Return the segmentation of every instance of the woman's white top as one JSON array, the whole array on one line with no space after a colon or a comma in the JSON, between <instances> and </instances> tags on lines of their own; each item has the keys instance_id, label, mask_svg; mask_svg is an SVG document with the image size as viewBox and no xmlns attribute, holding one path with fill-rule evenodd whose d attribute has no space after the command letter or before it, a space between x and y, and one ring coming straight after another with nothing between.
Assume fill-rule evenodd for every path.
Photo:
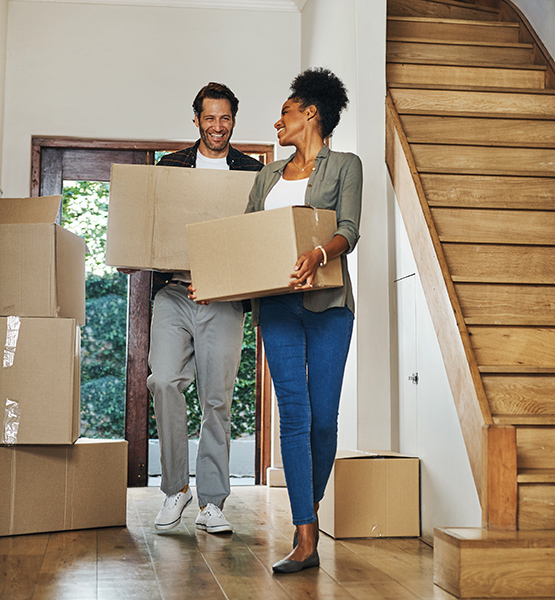
<instances>
[{"instance_id":1,"label":"woman's white top","mask_svg":"<svg viewBox=\"0 0 555 600\"><path fill-rule=\"evenodd\" d=\"M269 210L273 209L299 205L304 205L307 186L309 178L297 180L285 180L282 175L279 180L270 191L265 199L264 210Z\"/></svg>"}]
</instances>

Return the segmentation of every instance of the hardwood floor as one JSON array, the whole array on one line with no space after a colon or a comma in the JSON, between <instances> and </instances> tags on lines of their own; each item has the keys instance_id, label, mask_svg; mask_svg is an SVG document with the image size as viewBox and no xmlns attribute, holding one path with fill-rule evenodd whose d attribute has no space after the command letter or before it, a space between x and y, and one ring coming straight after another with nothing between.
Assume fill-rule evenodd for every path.
<instances>
[{"instance_id":1,"label":"hardwood floor","mask_svg":"<svg viewBox=\"0 0 555 600\"><path fill-rule=\"evenodd\" d=\"M196 506L186 509L181 525L172 532L157 534L152 523L163 497L158 488L131 488L128 494L128 523L126 528L111 528L0 538L0 599L8 600L120 600L129 598L143 600L180 600L194 598L209 600L353 599L370 600L446 600L454 598L432 583L433 561L431 548L418 539L385 538L336 541L322 533L320 539L321 568L290 575L272 575L271 565L289 552L293 532L286 489L258 486L236 486L227 502L225 512L234 527L234 534L212 535L195 529Z\"/></svg>"}]
</instances>

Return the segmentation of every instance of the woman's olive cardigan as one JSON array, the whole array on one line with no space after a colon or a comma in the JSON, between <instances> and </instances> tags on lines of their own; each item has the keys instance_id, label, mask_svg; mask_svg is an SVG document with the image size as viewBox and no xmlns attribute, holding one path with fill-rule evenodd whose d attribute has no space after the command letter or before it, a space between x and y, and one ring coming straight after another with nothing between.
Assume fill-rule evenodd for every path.
<instances>
[{"instance_id":1,"label":"woman's olive cardigan","mask_svg":"<svg viewBox=\"0 0 555 600\"><path fill-rule=\"evenodd\" d=\"M314 160L315 167L309 178L304 203L315 208L335 210L338 224L335 235L339 234L346 238L349 245L347 253L353 250L359 238L359 229L361 209L362 181L362 164L358 156L351 153L343 153L331 151L328 146L324 145ZM354 301L345 253L341 257L344 286L312 291L304 294L303 304L306 309L315 312L322 312L329 308L347 306L354 314ZM257 175L250 193L246 213L264 210L265 199L270 191L280 178L287 164L293 159L293 155L287 159L274 162L264 167ZM258 300L253 303L253 322L258 323Z\"/></svg>"}]
</instances>

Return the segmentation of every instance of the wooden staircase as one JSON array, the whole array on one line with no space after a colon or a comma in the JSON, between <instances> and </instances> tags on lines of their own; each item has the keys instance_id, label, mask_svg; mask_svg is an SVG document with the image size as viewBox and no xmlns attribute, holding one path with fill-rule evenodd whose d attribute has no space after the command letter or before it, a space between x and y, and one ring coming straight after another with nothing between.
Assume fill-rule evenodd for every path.
<instances>
[{"instance_id":1,"label":"wooden staircase","mask_svg":"<svg viewBox=\"0 0 555 600\"><path fill-rule=\"evenodd\" d=\"M436 584L461 598L555 598L555 64L521 12L509 0L388 0L387 65L387 132L386 159L443 354L483 512L482 529L437 530L434 543Z\"/></svg>"}]
</instances>

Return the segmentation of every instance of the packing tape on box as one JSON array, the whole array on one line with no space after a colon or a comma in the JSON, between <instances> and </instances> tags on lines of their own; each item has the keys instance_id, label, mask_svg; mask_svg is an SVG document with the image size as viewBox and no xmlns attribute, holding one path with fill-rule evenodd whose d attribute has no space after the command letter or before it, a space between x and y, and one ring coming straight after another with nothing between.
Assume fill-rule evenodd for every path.
<instances>
[{"instance_id":1,"label":"packing tape on box","mask_svg":"<svg viewBox=\"0 0 555 600\"><path fill-rule=\"evenodd\" d=\"M6 405L4 415L4 419L1 443L9 445L13 445L17 443L17 439L21 414L21 410L17 402L8 398L6 401Z\"/></svg>"},{"instance_id":2,"label":"packing tape on box","mask_svg":"<svg viewBox=\"0 0 555 600\"><path fill-rule=\"evenodd\" d=\"M15 316L8 316L7 321L6 340L3 355L3 368L7 368L12 366L14 361L21 322L19 317Z\"/></svg>"}]
</instances>

